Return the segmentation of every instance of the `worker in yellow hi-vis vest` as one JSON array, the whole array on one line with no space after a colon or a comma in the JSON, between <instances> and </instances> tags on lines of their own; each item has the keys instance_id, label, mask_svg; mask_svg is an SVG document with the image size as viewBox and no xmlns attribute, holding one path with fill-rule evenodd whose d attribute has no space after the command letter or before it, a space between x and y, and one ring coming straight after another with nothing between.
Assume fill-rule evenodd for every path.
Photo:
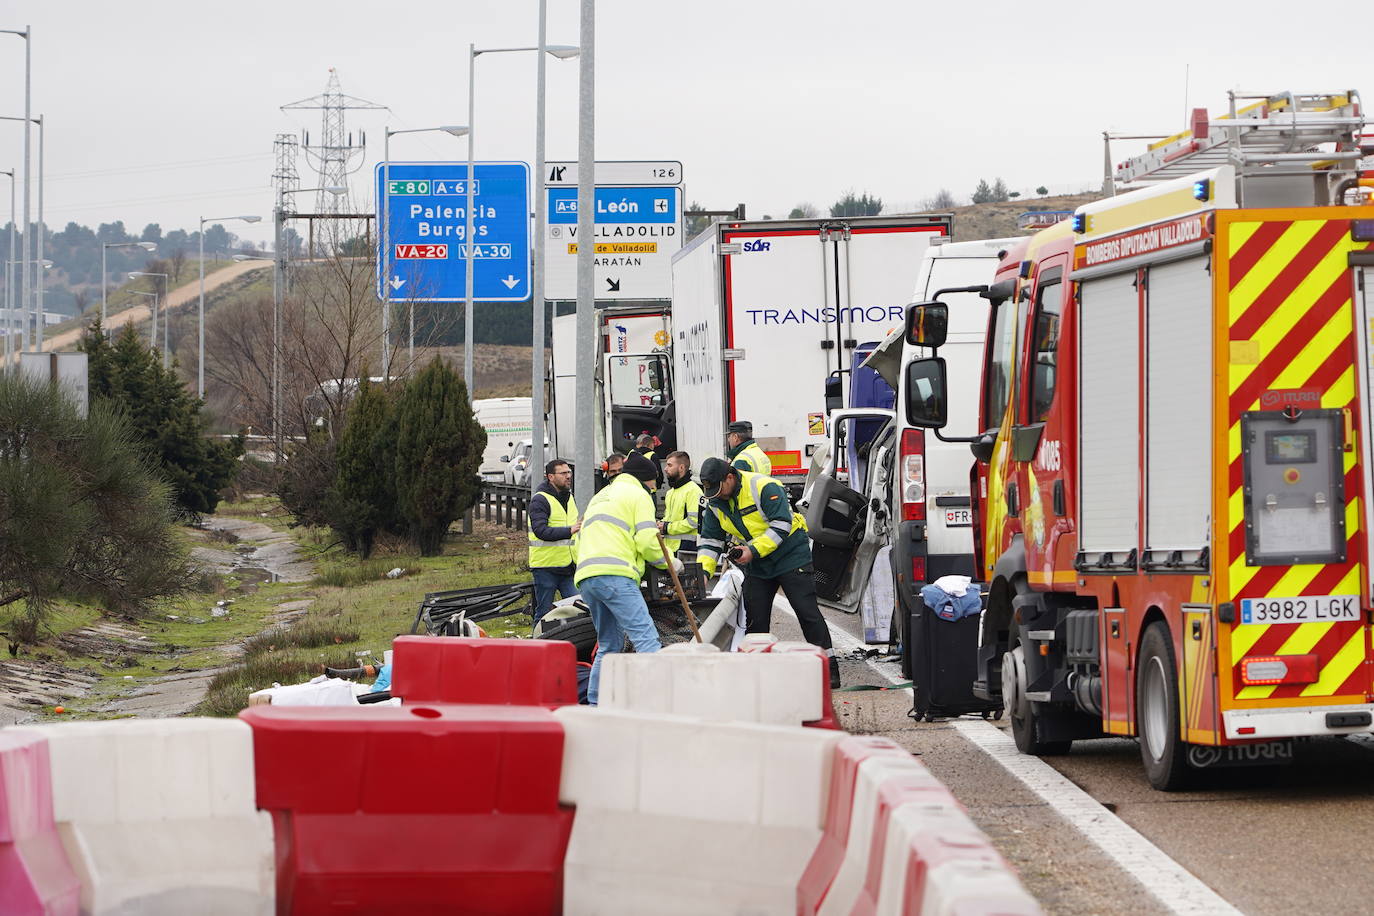
<instances>
[{"instance_id":1,"label":"worker in yellow hi-vis vest","mask_svg":"<svg viewBox=\"0 0 1374 916\"><path fill-rule=\"evenodd\" d=\"M555 457L545 465L545 482L538 487L529 504L528 516L529 564L534 582L533 620L537 622L551 609L555 591L565 598L578 595L574 581L574 551L575 537L580 528L577 505L571 493L572 471L568 463Z\"/></svg>"}]
</instances>

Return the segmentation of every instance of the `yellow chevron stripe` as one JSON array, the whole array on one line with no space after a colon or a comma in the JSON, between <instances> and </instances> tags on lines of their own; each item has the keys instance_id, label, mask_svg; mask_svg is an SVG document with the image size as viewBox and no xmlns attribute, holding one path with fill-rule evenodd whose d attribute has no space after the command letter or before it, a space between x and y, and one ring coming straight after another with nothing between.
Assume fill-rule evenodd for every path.
<instances>
[{"instance_id":1,"label":"yellow chevron stripe","mask_svg":"<svg viewBox=\"0 0 1374 916\"><path fill-rule=\"evenodd\" d=\"M1268 624L1248 624L1244 625L1238 625L1233 629L1231 638L1232 656L1232 666L1247 654L1251 648L1272 625Z\"/></svg>"},{"instance_id":2,"label":"yellow chevron stripe","mask_svg":"<svg viewBox=\"0 0 1374 916\"><path fill-rule=\"evenodd\" d=\"M1309 382L1312 376L1331 355L1344 345L1353 329L1352 318L1348 309L1342 308L1314 335L1312 339L1276 377L1271 387L1277 389L1302 387ZM1325 392L1322 400L1325 404Z\"/></svg>"},{"instance_id":3,"label":"yellow chevron stripe","mask_svg":"<svg viewBox=\"0 0 1374 916\"><path fill-rule=\"evenodd\" d=\"M1263 224L1258 221L1249 221L1245 222L1237 222L1230 224L1229 239L1228 259L1235 256L1243 246L1258 229Z\"/></svg>"},{"instance_id":4,"label":"yellow chevron stripe","mask_svg":"<svg viewBox=\"0 0 1374 916\"><path fill-rule=\"evenodd\" d=\"M1308 686L1301 692L1300 696L1316 696L1331 695L1346 681L1365 658L1365 627L1358 627L1348 641L1324 667L1317 682Z\"/></svg>"},{"instance_id":5,"label":"yellow chevron stripe","mask_svg":"<svg viewBox=\"0 0 1374 916\"><path fill-rule=\"evenodd\" d=\"M1315 235L1326 222L1322 220L1297 221L1289 227L1229 293L1229 320L1233 325L1254 302L1273 282L1281 271L1292 259Z\"/></svg>"}]
</instances>

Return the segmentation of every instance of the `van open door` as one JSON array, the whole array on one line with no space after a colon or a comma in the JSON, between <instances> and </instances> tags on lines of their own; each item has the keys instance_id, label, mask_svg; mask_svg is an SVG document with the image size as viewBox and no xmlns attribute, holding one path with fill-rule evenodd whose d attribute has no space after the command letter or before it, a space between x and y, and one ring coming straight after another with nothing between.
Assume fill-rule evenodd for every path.
<instances>
[{"instance_id":1,"label":"van open door","mask_svg":"<svg viewBox=\"0 0 1374 916\"><path fill-rule=\"evenodd\" d=\"M798 506L805 516L812 545L813 562L818 596L822 604L850 613L857 612L878 551L889 542L891 479L895 464L895 424L893 411L869 408L834 411L829 418L829 453L811 481ZM869 467L863 492L850 487L846 470L836 460L848 454L844 437L854 421L875 421L882 424L882 429L869 443L865 457Z\"/></svg>"}]
</instances>

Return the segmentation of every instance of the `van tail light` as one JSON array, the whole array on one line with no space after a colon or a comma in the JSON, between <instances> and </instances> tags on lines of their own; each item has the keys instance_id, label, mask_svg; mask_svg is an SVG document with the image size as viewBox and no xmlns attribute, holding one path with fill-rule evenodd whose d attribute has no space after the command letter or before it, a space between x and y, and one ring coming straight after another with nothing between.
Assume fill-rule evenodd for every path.
<instances>
[{"instance_id":1,"label":"van tail light","mask_svg":"<svg viewBox=\"0 0 1374 916\"><path fill-rule=\"evenodd\" d=\"M1246 657L1241 662L1241 679L1244 684L1250 685L1306 684L1315 683L1319 678L1319 660L1316 654L1299 655Z\"/></svg>"},{"instance_id":2,"label":"van tail light","mask_svg":"<svg viewBox=\"0 0 1374 916\"><path fill-rule=\"evenodd\" d=\"M924 461L925 457L924 431L920 429L908 429L903 431L900 444L900 453L902 508L902 520L907 521L915 521L924 520L926 516L926 494Z\"/></svg>"},{"instance_id":3,"label":"van tail light","mask_svg":"<svg viewBox=\"0 0 1374 916\"><path fill-rule=\"evenodd\" d=\"M924 583L927 581L926 576L926 558L922 556L920 557L912 557L912 582L914 586L917 583Z\"/></svg>"}]
</instances>

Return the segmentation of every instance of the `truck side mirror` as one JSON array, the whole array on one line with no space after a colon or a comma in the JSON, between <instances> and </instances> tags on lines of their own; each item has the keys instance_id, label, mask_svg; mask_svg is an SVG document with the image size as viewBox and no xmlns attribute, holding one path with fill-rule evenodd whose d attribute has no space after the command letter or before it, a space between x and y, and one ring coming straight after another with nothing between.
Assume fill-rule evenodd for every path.
<instances>
[{"instance_id":1,"label":"truck side mirror","mask_svg":"<svg viewBox=\"0 0 1374 916\"><path fill-rule=\"evenodd\" d=\"M943 358L930 357L912 361L906 368L906 409L908 424L918 427L938 429L946 426L948 409L946 381L946 366Z\"/></svg>"},{"instance_id":2,"label":"truck side mirror","mask_svg":"<svg viewBox=\"0 0 1374 916\"><path fill-rule=\"evenodd\" d=\"M914 303L909 306L906 315L906 342L910 345L937 348L945 344L948 326L948 307L945 303L937 302Z\"/></svg>"},{"instance_id":3,"label":"truck side mirror","mask_svg":"<svg viewBox=\"0 0 1374 916\"><path fill-rule=\"evenodd\" d=\"M834 410L843 409L842 378L839 374L832 374L826 378L824 391L825 407L827 415Z\"/></svg>"}]
</instances>

